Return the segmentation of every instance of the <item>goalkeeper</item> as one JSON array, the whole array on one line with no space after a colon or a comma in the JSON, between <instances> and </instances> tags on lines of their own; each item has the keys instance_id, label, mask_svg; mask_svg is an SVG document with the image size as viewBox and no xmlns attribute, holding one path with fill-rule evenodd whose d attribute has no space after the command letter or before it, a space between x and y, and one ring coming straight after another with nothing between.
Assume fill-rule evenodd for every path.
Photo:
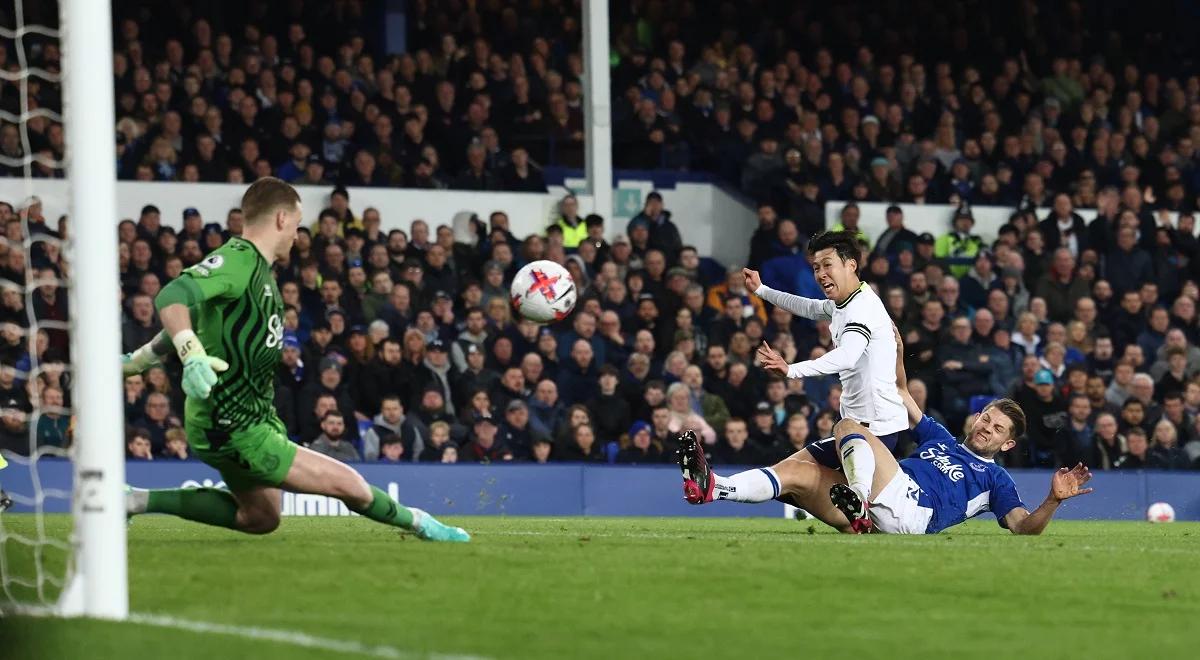
<instances>
[{"instance_id":1,"label":"goalkeeper","mask_svg":"<svg viewBox=\"0 0 1200 660\"><path fill-rule=\"evenodd\" d=\"M164 329L155 339L123 358L125 374L141 373L175 352L183 363L182 388L186 395L185 426L188 442L195 455L220 472L229 491L211 488L147 490L132 489L127 496L128 514L161 513L253 534L266 534L279 527L281 512L281 490L338 497L351 510L377 522L410 530L423 540L468 542L470 536L460 528L446 526L421 510L397 505L385 492L369 484L352 467L291 442L273 407L276 368L282 351L284 305L272 272L272 263L290 253L302 215L299 195L289 184L269 176L257 181L246 190L241 205L245 218L243 237L234 237L161 290L155 301Z\"/></svg>"}]
</instances>

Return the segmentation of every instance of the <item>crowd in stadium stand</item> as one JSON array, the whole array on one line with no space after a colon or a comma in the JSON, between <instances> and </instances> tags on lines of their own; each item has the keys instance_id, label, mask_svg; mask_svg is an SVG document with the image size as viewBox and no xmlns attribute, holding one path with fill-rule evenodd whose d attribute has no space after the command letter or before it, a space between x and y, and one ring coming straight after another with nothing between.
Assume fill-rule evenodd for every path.
<instances>
[{"instance_id":1,"label":"crowd in stadium stand","mask_svg":"<svg viewBox=\"0 0 1200 660\"><path fill-rule=\"evenodd\" d=\"M917 401L957 430L987 396L1013 394L1031 419L1028 436L1005 459L1010 465L1180 469L1200 466L1200 252L1193 213L1200 188L1200 77L1186 74L1196 46L1093 3L960 5L956 3L740 3L697 1L613 3L613 157L620 168L710 170L758 201L759 230L749 240L749 264L780 288L820 298L803 253L806 239L825 226L825 202L847 199L837 229L858 230L859 201L956 205L940 236L910 232L899 207L887 210L887 230L866 247L863 276L877 287L906 339L906 366ZM838 409L837 379L771 380L753 362L754 349L764 338L795 362L830 347L828 327L792 318L745 292L738 271L712 277L711 263L687 245L687 220L673 219L655 196L626 227L579 215L573 199L563 200L561 221L539 236L512 236L502 210L478 221L475 243L457 243L450 228L399 216L395 210L354 208L341 187L278 272L289 308L278 407L294 438L344 459L419 461L669 461L678 429L697 427L722 463L768 463L831 431ZM381 57L368 37L366 2L296 3L260 15L261 3L217 3L188 17L117 2L117 157L122 178L246 182L270 173L302 185L545 190L541 166L578 167L582 161L582 67L578 2L424 2L411 5L408 55ZM120 226L127 349L158 331L150 301L161 285L240 229L241 217L205 218L186 213L180 233L163 227L156 208ZM131 456L160 459L185 455L180 394L167 373L157 370L125 382ZM65 314L65 295L44 285L30 299L5 291L2 443L18 448L30 395L50 400L46 383L28 392L18 379L25 354L19 326L29 314ZM572 319L548 328L513 319L506 284L519 265L541 256L567 264L584 293ZM27 122L28 150L51 159L63 155L62 127L36 115ZM993 242L974 235L973 205L1010 206L1014 213ZM27 147L15 125L0 128L5 174ZM23 259L5 245L3 278L25 277ZM30 98L42 108L58 103L54 85L35 83ZM66 350L60 336L36 343L45 361ZM30 264L54 272L59 254L48 245ZM53 71L59 53L47 46L33 60ZM11 206L4 219L9 240L23 238ZM62 416L46 434L47 445L65 441ZM1079 208L1096 208L1097 219L1085 223ZM34 175L59 174L38 162Z\"/></svg>"}]
</instances>

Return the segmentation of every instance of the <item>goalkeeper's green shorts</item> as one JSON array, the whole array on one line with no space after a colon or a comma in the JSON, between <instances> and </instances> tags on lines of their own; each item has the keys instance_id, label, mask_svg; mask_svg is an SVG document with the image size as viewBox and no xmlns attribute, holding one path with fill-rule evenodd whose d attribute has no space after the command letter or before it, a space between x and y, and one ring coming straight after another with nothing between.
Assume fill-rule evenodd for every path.
<instances>
[{"instance_id":1,"label":"goalkeeper's green shorts","mask_svg":"<svg viewBox=\"0 0 1200 660\"><path fill-rule=\"evenodd\" d=\"M188 442L194 455L219 472L228 488L235 492L261 486L278 487L284 480L296 456L298 446L288 439L285 428L277 418L260 423L239 431L227 432L214 429L187 428Z\"/></svg>"}]
</instances>

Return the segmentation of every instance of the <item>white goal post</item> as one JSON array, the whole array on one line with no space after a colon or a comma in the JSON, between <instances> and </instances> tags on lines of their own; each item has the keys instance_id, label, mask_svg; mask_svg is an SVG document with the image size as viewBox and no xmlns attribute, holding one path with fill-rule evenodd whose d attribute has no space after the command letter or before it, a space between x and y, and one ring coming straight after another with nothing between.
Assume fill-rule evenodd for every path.
<instances>
[{"instance_id":1,"label":"white goal post","mask_svg":"<svg viewBox=\"0 0 1200 660\"><path fill-rule=\"evenodd\" d=\"M71 338L75 416L73 505L75 536L74 574L60 601L60 614L124 620L128 613L126 526L124 503L124 413L121 384L118 255L115 219L117 214L114 134L115 130L111 9L109 0L60 0L60 19L63 60L63 102L67 168L69 180L72 272Z\"/></svg>"}]
</instances>

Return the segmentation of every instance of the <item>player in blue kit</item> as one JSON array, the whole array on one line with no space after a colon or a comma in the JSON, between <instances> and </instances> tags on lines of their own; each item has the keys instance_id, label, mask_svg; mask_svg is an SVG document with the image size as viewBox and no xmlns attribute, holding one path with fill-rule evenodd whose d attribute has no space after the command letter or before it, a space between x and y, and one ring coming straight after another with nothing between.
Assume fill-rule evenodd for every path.
<instances>
[{"instance_id":1,"label":"player in blue kit","mask_svg":"<svg viewBox=\"0 0 1200 660\"><path fill-rule=\"evenodd\" d=\"M848 475L812 461L797 461L787 472L786 479L771 484L775 492L753 497L712 472L692 431L681 437L680 462L686 483L692 481L692 489L707 493L706 502L722 499L745 502L764 501L787 495L798 505L826 523L845 532L879 532L909 534L936 533L986 511L994 512L1000 525L1015 534L1040 534L1064 500L1093 491L1084 487L1092 475L1083 464L1058 470L1052 478L1049 495L1035 511L1028 512L1007 472L993 461L996 455L1013 447L1025 430L1025 416L1018 404L1006 398L995 401L980 413L963 444L958 442L943 426L923 414L908 392L899 334L894 333L898 346L897 385L920 446L914 455L897 463L886 446L867 428L853 420L843 420L834 427L839 456L844 462L854 461L853 474Z\"/></svg>"}]
</instances>

